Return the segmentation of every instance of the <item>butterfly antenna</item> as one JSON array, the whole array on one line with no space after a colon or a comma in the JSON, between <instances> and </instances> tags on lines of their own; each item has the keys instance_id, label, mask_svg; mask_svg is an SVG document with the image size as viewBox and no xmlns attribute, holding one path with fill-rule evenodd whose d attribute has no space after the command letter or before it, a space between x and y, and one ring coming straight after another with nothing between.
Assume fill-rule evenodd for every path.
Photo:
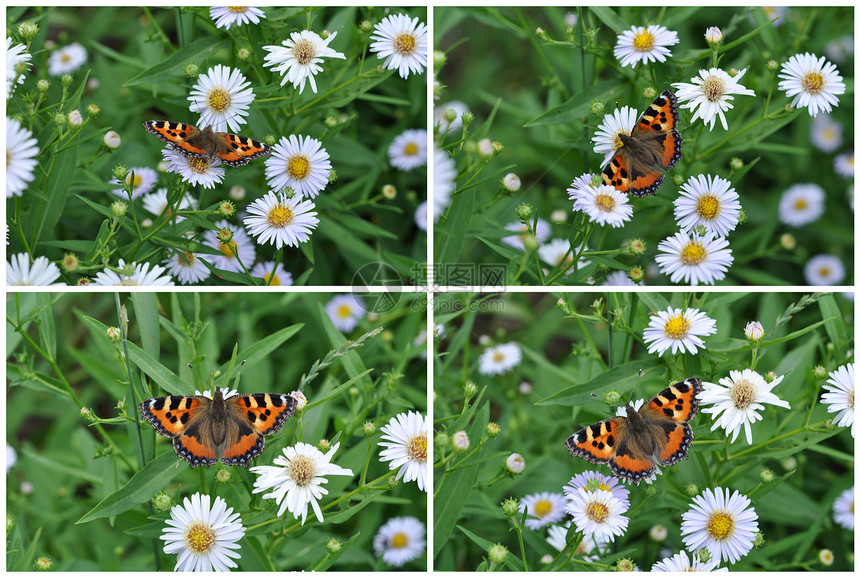
<instances>
[{"instance_id":1,"label":"butterfly antenna","mask_svg":"<svg viewBox=\"0 0 860 578\"><path fill-rule=\"evenodd\" d=\"M632 390L630 403L632 403L635 398L635 392L639 384L643 371L639 369L636 383L634 385L633 392Z\"/></svg>"},{"instance_id":2,"label":"butterfly antenna","mask_svg":"<svg viewBox=\"0 0 860 578\"><path fill-rule=\"evenodd\" d=\"M245 363L246 360L242 360L240 364L233 372L228 378L225 383L229 384L233 377L233 376L237 376L237 382L238 384L238 374L240 370Z\"/></svg>"},{"instance_id":3,"label":"butterfly antenna","mask_svg":"<svg viewBox=\"0 0 860 578\"><path fill-rule=\"evenodd\" d=\"M196 375L197 375L201 382L202 383L206 385L207 381L194 366L190 363L186 365L193 370ZM215 380L210 380L207 382L211 383Z\"/></svg>"}]
</instances>

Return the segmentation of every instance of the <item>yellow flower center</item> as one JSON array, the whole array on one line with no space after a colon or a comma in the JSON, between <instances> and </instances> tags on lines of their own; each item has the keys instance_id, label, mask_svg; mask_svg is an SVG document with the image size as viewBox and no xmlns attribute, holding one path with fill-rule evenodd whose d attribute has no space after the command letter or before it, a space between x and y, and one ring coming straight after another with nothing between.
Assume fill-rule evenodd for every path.
<instances>
[{"instance_id":1,"label":"yellow flower center","mask_svg":"<svg viewBox=\"0 0 860 578\"><path fill-rule=\"evenodd\" d=\"M68 52L63 52L60 57L60 61L64 64L65 64L71 61L71 56Z\"/></svg>"},{"instance_id":2,"label":"yellow flower center","mask_svg":"<svg viewBox=\"0 0 860 578\"><path fill-rule=\"evenodd\" d=\"M542 518L546 516L552 512L553 506L551 502L547 500L539 500L534 506L534 513L538 518Z\"/></svg>"},{"instance_id":3,"label":"yellow flower center","mask_svg":"<svg viewBox=\"0 0 860 578\"><path fill-rule=\"evenodd\" d=\"M126 178L126 184L131 184L133 189L137 189L142 183L142 178L139 174L135 173L133 175L133 181L131 172Z\"/></svg>"},{"instance_id":4,"label":"yellow flower center","mask_svg":"<svg viewBox=\"0 0 860 578\"><path fill-rule=\"evenodd\" d=\"M823 91L826 83L822 74L818 71L810 72L804 75L801 81L802 86L805 92L815 95Z\"/></svg>"},{"instance_id":5,"label":"yellow flower center","mask_svg":"<svg viewBox=\"0 0 860 578\"><path fill-rule=\"evenodd\" d=\"M689 330L691 325L688 319L682 314L678 314L678 315L669 319L664 326L664 332L669 338L678 339L685 337Z\"/></svg>"},{"instance_id":6,"label":"yellow flower center","mask_svg":"<svg viewBox=\"0 0 860 578\"><path fill-rule=\"evenodd\" d=\"M499 363L505 360L506 357L504 353L500 351L496 351L495 353L494 351L492 358L494 362Z\"/></svg>"},{"instance_id":7,"label":"yellow flower center","mask_svg":"<svg viewBox=\"0 0 860 578\"><path fill-rule=\"evenodd\" d=\"M394 50L402 56L408 56L412 54L416 51L418 43L417 38L411 33L403 33L396 36L393 42Z\"/></svg>"},{"instance_id":8,"label":"yellow flower center","mask_svg":"<svg viewBox=\"0 0 860 578\"><path fill-rule=\"evenodd\" d=\"M407 456L411 459L419 463L425 463L427 460L427 437L424 433L411 436L407 442L406 447Z\"/></svg>"},{"instance_id":9,"label":"yellow flower center","mask_svg":"<svg viewBox=\"0 0 860 578\"><path fill-rule=\"evenodd\" d=\"M196 261L196 257L192 253L185 251L178 253L178 261L181 266L191 267Z\"/></svg>"},{"instance_id":10,"label":"yellow flower center","mask_svg":"<svg viewBox=\"0 0 860 578\"><path fill-rule=\"evenodd\" d=\"M594 202L597 208L603 211L608 213L614 210L617 204L616 199L610 194L600 193L596 195Z\"/></svg>"},{"instance_id":11,"label":"yellow flower center","mask_svg":"<svg viewBox=\"0 0 860 578\"><path fill-rule=\"evenodd\" d=\"M278 276L274 274L267 274L263 276L264 280L268 286L280 286L281 284L280 280Z\"/></svg>"},{"instance_id":12,"label":"yellow flower center","mask_svg":"<svg viewBox=\"0 0 860 578\"><path fill-rule=\"evenodd\" d=\"M741 379L733 384L730 394L731 399L736 408L740 409L744 409L750 406L756 399L756 389L752 383L745 379Z\"/></svg>"},{"instance_id":13,"label":"yellow flower center","mask_svg":"<svg viewBox=\"0 0 860 578\"><path fill-rule=\"evenodd\" d=\"M408 546L409 542L409 539L407 535L401 532L399 532L391 538L390 545L393 548L399 549Z\"/></svg>"},{"instance_id":14,"label":"yellow flower center","mask_svg":"<svg viewBox=\"0 0 860 578\"><path fill-rule=\"evenodd\" d=\"M418 151L418 144L411 142L407 143L403 150L403 154L410 156L416 155Z\"/></svg>"},{"instance_id":15,"label":"yellow flower center","mask_svg":"<svg viewBox=\"0 0 860 578\"><path fill-rule=\"evenodd\" d=\"M222 253L229 258L234 258L238 253L238 247L236 241L231 241L227 243L221 242L219 248Z\"/></svg>"},{"instance_id":16,"label":"yellow flower center","mask_svg":"<svg viewBox=\"0 0 860 578\"><path fill-rule=\"evenodd\" d=\"M298 455L292 459L287 467L291 478L297 486L302 487L308 486L312 482L316 475L316 470L313 458L303 455Z\"/></svg>"},{"instance_id":17,"label":"yellow flower center","mask_svg":"<svg viewBox=\"0 0 860 578\"><path fill-rule=\"evenodd\" d=\"M193 522L186 527L184 534L184 543L187 549L196 555L201 555L211 550L215 543L216 536L212 527L206 524L199 522Z\"/></svg>"},{"instance_id":18,"label":"yellow flower center","mask_svg":"<svg viewBox=\"0 0 860 578\"><path fill-rule=\"evenodd\" d=\"M271 209L270 209L267 215L267 221L269 225L275 228L284 228L292 222L294 216L292 210L289 208L279 203Z\"/></svg>"},{"instance_id":19,"label":"yellow flower center","mask_svg":"<svg viewBox=\"0 0 860 578\"><path fill-rule=\"evenodd\" d=\"M707 531L715 540L724 541L728 539L734 534L735 528L735 522L733 517L728 513L722 510L714 513L710 516L707 525Z\"/></svg>"},{"instance_id":20,"label":"yellow flower center","mask_svg":"<svg viewBox=\"0 0 860 578\"><path fill-rule=\"evenodd\" d=\"M647 29L638 33L634 38L632 46L633 46L634 50L641 52L647 52L653 49L656 39L655 35Z\"/></svg>"},{"instance_id":21,"label":"yellow flower center","mask_svg":"<svg viewBox=\"0 0 860 578\"><path fill-rule=\"evenodd\" d=\"M228 108L231 102L231 97L230 93L221 88L217 88L210 91L207 96L207 104L210 109L216 112L222 112Z\"/></svg>"},{"instance_id":22,"label":"yellow flower center","mask_svg":"<svg viewBox=\"0 0 860 578\"><path fill-rule=\"evenodd\" d=\"M854 405L854 389L852 388L848 395L848 403L849 405L852 409L853 411Z\"/></svg>"},{"instance_id":23,"label":"yellow flower center","mask_svg":"<svg viewBox=\"0 0 860 578\"><path fill-rule=\"evenodd\" d=\"M831 273L830 267L824 266L820 268L818 272L820 276L826 278L830 277Z\"/></svg>"},{"instance_id":24,"label":"yellow flower center","mask_svg":"<svg viewBox=\"0 0 860 578\"><path fill-rule=\"evenodd\" d=\"M131 278L125 278L127 279L122 279L120 283L120 286L138 286L139 284L135 279Z\"/></svg>"},{"instance_id":25,"label":"yellow flower center","mask_svg":"<svg viewBox=\"0 0 860 578\"><path fill-rule=\"evenodd\" d=\"M228 10L233 13L238 14L246 12L248 7L246 6L227 6Z\"/></svg>"},{"instance_id":26,"label":"yellow flower center","mask_svg":"<svg viewBox=\"0 0 860 578\"><path fill-rule=\"evenodd\" d=\"M715 75L710 75L702 84L702 93L709 101L714 102L721 100L725 93L725 84L723 79Z\"/></svg>"},{"instance_id":27,"label":"yellow flower center","mask_svg":"<svg viewBox=\"0 0 860 578\"><path fill-rule=\"evenodd\" d=\"M287 168L287 172L294 180L303 180L308 177L311 171L311 164L309 159L305 156L301 154L298 154L291 157L288 162Z\"/></svg>"},{"instance_id":28,"label":"yellow flower center","mask_svg":"<svg viewBox=\"0 0 860 578\"><path fill-rule=\"evenodd\" d=\"M9 148L7 146L6 157L6 164L7 168L8 168L10 161L13 157L13 156Z\"/></svg>"},{"instance_id":29,"label":"yellow flower center","mask_svg":"<svg viewBox=\"0 0 860 578\"><path fill-rule=\"evenodd\" d=\"M209 170L210 164L208 158L201 158L193 157L188 159L188 164L190 169L195 172L199 174L204 174Z\"/></svg>"},{"instance_id":30,"label":"yellow flower center","mask_svg":"<svg viewBox=\"0 0 860 578\"><path fill-rule=\"evenodd\" d=\"M606 504L601 502L593 501L588 504L586 511L586 516L591 520L598 523L605 523L610 516L611 512Z\"/></svg>"},{"instance_id":31,"label":"yellow flower center","mask_svg":"<svg viewBox=\"0 0 860 578\"><path fill-rule=\"evenodd\" d=\"M351 306L347 304L343 304L338 307L336 313L339 318L344 319L349 318L352 314L353 310Z\"/></svg>"},{"instance_id":32,"label":"yellow flower center","mask_svg":"<svg viewBox=\"0 0 860 578\"><path fill-rule=\"evenodd\" d=\"M801 211L807 208L808 203L807 203L806 199L800 198L795 201L794 206L796 210Z\"/></svg>"},{"instance_id":33,"label":"yellow flower center","mask_svg":"<svg viewBox=\"0 0 860 578\"><path fill-rule=\"evenodd\" d=\"M314 43L304 38L300 38L293 46L293 55L297 62L302 65L308 64L315 56Z\"/></svg>"},{"instance_id":34,"label":"yellow flower center","mask_svg":"<svg viewBox=\"0 0 860 578\"><path fill-rule=\"evenodd\" d=\"M718 197L711 192L707 192L699 197L697 205L697 212L703 219L713 220L720 215L721 204Z\"/></svg>"},{"instance_id":35,"label":"yellow flower center","mask_svg":"<svg viewBox=\"0 0 860 578\"><path fill-rule=\"evenodd\" d=\"M703 262L708 255L707 250L698 242L692 241L682 249L680 256L681 261L686 265L697 265Z\"/></svg>"}]
</instances>

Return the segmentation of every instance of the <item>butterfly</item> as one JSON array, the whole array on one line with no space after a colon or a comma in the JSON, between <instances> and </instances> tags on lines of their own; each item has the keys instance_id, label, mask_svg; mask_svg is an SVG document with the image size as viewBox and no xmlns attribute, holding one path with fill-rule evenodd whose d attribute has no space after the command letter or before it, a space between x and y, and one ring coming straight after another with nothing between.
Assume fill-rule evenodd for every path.
<instances>
[{"instance_id":1,"label":"butterfly","mask_svg":"<svg viewBox=\"0 0 860 578\"><path fill-rule=\"evenodd\" d=\"M682 137L676 129L678 118L677 98L671 90L667 90L654 100L640 117L629 135L618 133L617 138L622 145L614 151L614 156L602 171L603 182L614 187L619 191L638 197L656 193L664 177L664 171L668 171L683 157L682 148Z\"/></svg>"},{"instance_id":2,"label":"butterfly","mask_svg":"<svg viewBox=\"0 0 860 578\"><path fill-rule=\"evenodd\" d=\"M564 444L572 456L579 456L594 464L608 463L610 469L616 476L629 479L637 484L654 473L657 465L668 466L688 457L688 450L693 440L693 430L687 423L698 413L699 403L697 396L702 390L701 378L689 377L683 381L673 384L645 402L638 412L628 403L626 407L627 417L613 417L582 429L570 436Z\"/></svg>"},{"instance_id":3,"label":"butterfly","mask_svg":"<svg viewBox=\"0 0 860 578\"><path fill-rule=\"evenodd\" d=\"M173 395L148 399L139 404L140 413L160 435L171 438L177 455L189 462L191 468L212 465L221 462L227 465L237 465L248 467L250 461L262 452L264 445L264 436L272 434L279 430L287 419L295 413L298 401L290 395L261 393L225 398L221 389L217 386L211 399L202 395L188 396Z\"/></svg>"},{"instance_id":4,"label":"butterfly","mask_svg":"<svg viewBox=\"0 0 860 578\"><path fill-rule=\"evenodd\" d=\"M269 156L271 149L269 145L248 137L214 131L209 127L199 129L189 124L160 120L156 121L150 120L143 123L145 130L149 133L153 134L169 145L175 150L187 157L213 159L218 158L229 166L234 167L245 165L250 161L259 158Z\"/></svg>"}]
</instances>

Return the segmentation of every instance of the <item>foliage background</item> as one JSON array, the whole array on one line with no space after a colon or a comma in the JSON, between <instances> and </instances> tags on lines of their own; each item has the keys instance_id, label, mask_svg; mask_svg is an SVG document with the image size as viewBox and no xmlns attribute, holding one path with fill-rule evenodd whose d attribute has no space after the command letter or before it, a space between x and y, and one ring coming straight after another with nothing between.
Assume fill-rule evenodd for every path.
<instances>
[{"instance_id":1,"label":"foliage background","mask_svg":"<svg viewBox=\"0 0 860 578\"><path fill-rule=\"evenodd\" d=\"M820 363L828 372L854 359L854 304L838 293L813 298L799 293L639 293L445 295L436 303L434 322L445 326L434 362L435 432L467 431L472 448L476 448L488 421L497 422L502 431L446 476L445 485L438 487L445 467L435 467L434 525L434 568L443 571L480 569L488 547L498 542L510 550L505 563L510 571L524 568L517 535L499 507L505 498L547 491L559 493L574 474L594 470L610 476L609 469L569 455L563 443L571 433L616 413L601 400L604 393L615 389L623 402L651 397L668 385L692 375L713 383L733 371L749 367L751 352L742 330L747 322L759 319L765 330L755 371L786 376L773 392L791 404L791 410L766 405L761 420L753 425L753 446L748 446L743 432L730 444L721 428L711 432L712 415L700 412L691 422L695 438L687 460L663 469L655 482L656 498L646 497L647 485L631 486L628 532L616 539L599 563L612 564L626 555L643 571L651 570L653 563L684 548L680 535L681 516L691 502L683 487L692 482L700 488L728 487L750 497L766 543L733 565L730 570L822 570L816 561L819 548L831 548L837 561L828 570L852 570L846 557L853 554L853 533L834 524L831 511L835 498L854 483L854 441L848 428L826 429L821 423L833 416L820 401L822 391L811 370ZM650 314L670 306L699 308L716 321L717 333L704 338L707 348L696 355L648 355L641 336ZM477 339L486 335L492 343L518 342L524 361L505 375L487 376L478 374L478 358L485 348ZM522 531L528 569L546 569L539 561L545 554L559 554L546 541L547 529ZM526 464L523 474L496 479L509 453L521 453ZM596 571L612 568L583 564L562 556L553 569ZM668 528L668 539L658 545L647 533L655 523ZM463 385L469 380L477 385L478 395L464 404ZM758 475L765 467L774 472L775 481L762 486ZM611 325L594 316L597 309L605 319L607 308L615 314ZM532 392L524 395L518 388L522 380L532 384ZM573 314L565 315L556 304L562 298ZM796 461L792 468L783 465L788 457Z\"/></svg>"},{"instance_id":2,"label":"foliage background","mask_svg":"<svg viewBox=\"0 0 860 578\"><path fill-rule=\"evenodd\" d=\"M796 53L810 52L822 57L827 44L854 32L854 12L852 7L790 7L780 28L763 27L768 18L759 7L590 7L579 9L564 7L445 7L435 8L435 49L445 51L448 60L435 76L443 87L436 108L456 99L469 106L476 118L464 143L460 131L452 131L440 145L453 154L459 171L458 188L446 217L435 225L435 263L508 263L508 285L539 285L535 254L526 255L501 241L506 224L518 222L516 210L523 202L533 205L536 215L552 224L552 238L570 239L577 248L587 220L573 209L565 189L584 172L599 174L602 157L594 153L591 139L603 117L589 114L591 102L601 100L607 114L626 104L642 113L653 99L642 95L647 86L659 93L715 64L703 35L708 27L719 26L724 34L723 46L743 40L720 55L720 69L749 68L740 83L755 90L756 97L737 96L726 114L729 130L704 128L700 118L691 126L691 112L682 108L680 125L685 157L668 173L656 195L632 200L633 218L621 228L595 226L587 245L595 254L586 254L592 264L557 282L561 284L581 284L590 276L599 284L609 271L639 265L646 271L646 285L669 284L669 278L650 268L659 242L678 231L673 214L679 184L672 181L704 173L728 178L738 193L747 220L728 236L735 261L721 285L804 285L803 264L819 252L837 255L846 267L846 285L853 285L854 226L852 181L833 172L834 157L853 148L854 106L853 55L837 66L847 86L831 116L844 127L843 147L830 155L817 150L809 140L812 119L805 108L740 131L791 102L776 86L779 79L765 68L770 58L780 64ZM618 34L634 25L659 24L679 33L667 62L621 68L612 52ZM817 222L798 229L779 224L776 211L782 192L795 183L816 183L826 190L825 213ZM474 143L485 136L504 145L504 152L486 164L476 155ZM644 239L648 250L640 257L617 253L626 239ZM498 183L507 172L515 172L523 182L519 192L505 195ZM580 45L582 27L597 30L596 48L584 53ZM793 233L798 245L791 251L779 245L782 233ZM573 35L566 30L565 14L580 15ZM558 209L568 214L566 223L551 223L550 214ZM742 160L745 168L732 172L728 163L735 157ZM538 26L548 34L549 42L536 36Z\"/></svg>"},{"instance_id":3,"label":"foliage background","mask_svg":"<svg viewBox=\"0 0 860 578\"><path fill-rule=\"evenodd\" d=\"M325 285L348 284L361 265L382 262L396 269L402 278L410 278L414 262L426 262L426 234L415 226L413 213L426 196L426 169L402 172L388 166L387 145L405 129L426 127L426 81L422 74L403 80L392 71L357 79L358 73L371 71L383 61L366 51L370 37L357 27L364 19L375 25L390 10L379 7L264 8L267 17L260 24L216 29L206 6L176 8L80 7L9 7L6 12L7 27L14 31L22 21L37 22L41 31L29 50L34 56L26 80L9 102L7 116L27 111L24 95L35 92L36 80L47 77L48 39L60 46L79 41L88 51L87 63L75 73L68 100L62 103L60 78L52 78L47 97L32 122L41 150L36 177L22 199L21 220L31 254L57 261L68 251L91 257L114 195L110 183L114 165L155 167L162 159L163 143L143 130L142 121L164 119L195 124L200 115L190 113L188 97L196 80L184 77L184 65L194 61L202 74L218 63L241 69L256 94L240 133L261 140L296 134L309 135L322 141L337 177L315 200L320 224L307 244L284 250L283 264L298 284ZM338 31L331 48L346 54L346 60L326 59L317 78L318 94L307 87L300 96L290 83L280 87L281 75L263 67L264 45L280 45L291 33L309 27L316 32ZM215 212L168 228L130 255L138 239L128 213L123 232L113 242L124 259L162 261L169 247L189 247L181 234L194 223L199 231L220 219ZM268 192L262 159L239 168L227 168L223 182L214 189L191 190L201 209L215 207L235 184L247 189L233 223L240 223L243 207ZM80 108L83 115L88 104L98 104L102 113L76 136L46 149L56 136L53 114ZM113 129L122 136L122 146L111 154L101 154L103 133ZM25 250L12 227L7 255ZM384 184L393 184L400 194L392 201L381 198ZM403 11L426 22L426 9L416 7ZM247 64L235 56L240 47L253 53ZM159 186L168 186L176 175L160 172ZM100 83L96 89L86 87L86 72ZM232 283L249 283L248 277L226 275ZM256 246L258 257L272 254L274 249ZM7 201L7 215L15 215L15 201ZM137 215L151 217L136 200ZM332 129L325 126L326 116L338 121ZM211 275L204 284L224 284ZM79 275L65 275L66 280L75 284Z\"/></svg>"},{"instance_id":4,"label":"foliage background","mask_svg":"<svg viewBox=\"0 0 860 578\"><path fill-rule=\"evenodd\" d=\"M139 402L150 395L141 392L141 379L145 377L153 395L169 394L158 385L174 379L188 393L209 388L185 365L191 362L207 380L216 368L222 372L216 382L223 387L234 346L238 346L237 361L248 360L240 372L239 392L292 392L316 360L344 344L346 337L333 327L323 308L332 294L192 293L135 293L119 297L128 310L130 346L145 351L132 355L136 398L131 401L127 378L103 327L118 325L115 294L19 293L7 298L7 383L6 440L18 453L17 463L7 474L7 512L14 520L14 527L7 535L7 570L31 570L34 557L44 554L54 560L54 570L76 571L153 569L153 541L162 550L161 534L167 512L152 514L146 502L155 492L166 489L176 502L198 491L221 495L242 517L245 528L276 517L273 501L250 496L249 487L256 477L242 467L226 467L235 481L225 485L213 481L218 466L192 469L174 453L169 440L157 435L145 420L132 421ZM282 448L301 440L314 445L321 439L342 443L332 461L355 472L355 476L330 476L321 507L359 486L359 476L369 458L368 482L388 473L387 464L378 462L380 428L395 414L412 409L426 413L426 345L412 342L427 323L419 303L405 298L373 321L366 318L348 335L354 339L377 327L385 330L330 365L304 391L310 405L301 418L290 418L279 432L266 438L265 450L251 465L270 465ZM335 537L345 545L342 554L326 565L336 569L370 570L387 568L373 555L372 538L389 517L407 515L426 520L426 495L413 483L400 483L392 490L367 490L325 513L323 525L310 516L300 528L290 514L242 538L238 570L308 569L325 555L326 541ZM81 521L83 516L120 488L140 469L137 426L141 428L147 460L171 458L169 472L151 480L128 507L110 516ZM25 333L46 353L43 357L9 325L21 318ZM105 421L94 427L80 415L80 403ZM377 434L367 440L360 430L365 420L377 424ZM162 569L172 569L177 557L161 555ZM427 559L422 556L405 567L424 570ZM116 410L118 400L124 400L131 421ZM291 530L278 540L271 534L285 528ZM70 384L77 398L72 398L59 376Z\"/></svg>"}]
</instances>

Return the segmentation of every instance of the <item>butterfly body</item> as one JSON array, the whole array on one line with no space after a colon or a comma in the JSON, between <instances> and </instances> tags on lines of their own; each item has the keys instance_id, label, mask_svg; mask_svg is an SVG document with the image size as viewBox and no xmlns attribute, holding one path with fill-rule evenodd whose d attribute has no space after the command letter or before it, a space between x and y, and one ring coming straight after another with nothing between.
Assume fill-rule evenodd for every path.
<instances>
[{"instance_id":1,"label":"butterfly body","mask_svg":"<svg viewBox=\"0 0 860 578\"><path fill-rule=\"evenodd\" d=\"M235 396L225 399L220 388L216 388L211 400L204 396L165 396L145 400L138 406L142 415L160 435L171 438L177 455L188 461L191 467L206 466L221 463L248 467L250 461L262 452L264 445L264 436L272 434L279 430L287 419L295 413L297 402L292 396L280 394L255 394Z\"/></svg>"},{"instance_id":2,"label":"butterfly body","mask_svg":"<svg viewBox=\"0 0 860 578\"><path fill-rule=\"evenodd\" d=\"M629 135L619 133L617 137L621 145L615 152L613 157L603 170L602 175L604 183L612 186L621 192L640 197L650 194L655 194L664 177L664 171L670 170L683 156L681 135L676 129L678 118L677 100L672 90L667 90L655 99L640 117Z\"/></svg>"},{"instance_id":3,"label":"butterfly body","mask_svg":"<svg viewBox=\"0 0 860 578\"><path fill-rule=\"evenodd\" d=\"M637 412L629 403L626 407L627 417L616 416L579 430L568 438L565 445L572 456L581 457L592 463L599 464L608 463L610 469L616 476L628 479L637 484L655 472L657 466L669 466L688 457L688 451L693 439L693 432L688 423L698 412L699 403L696 395L701 392L702 384L700 378L690 377L667 388L644 403Z\"/></svg>"},{"instance_id":4,"label":"butterfly body","mask_svg":"<svg viewBox=\"0 0 860 578\"><path fill-rule=\"evenodd\" d=\"M187 157L194 158L205 158L211 161L217 158L229 166L235 167L245 165L251 160L268 156L271 152L271 146L251 138L243 136L213 131L211 127L200 129L188 124L163 120L150 120L143 123L144 128L148 133L153 134L166 143L173 149Z\"/></svg>"}]
</instances>

